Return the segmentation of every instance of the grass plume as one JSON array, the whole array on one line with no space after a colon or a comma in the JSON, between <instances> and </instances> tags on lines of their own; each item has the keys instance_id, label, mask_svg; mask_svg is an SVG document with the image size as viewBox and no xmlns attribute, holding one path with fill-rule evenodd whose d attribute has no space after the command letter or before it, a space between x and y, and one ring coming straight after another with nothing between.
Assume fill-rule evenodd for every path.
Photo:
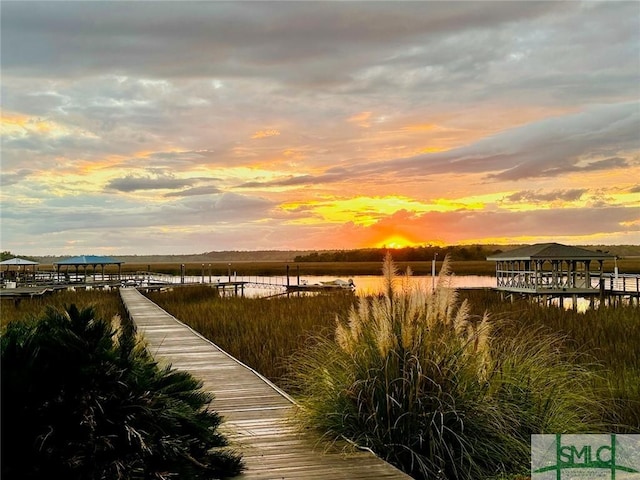
<instances>
[{"instance_id":1,"label":"grass plume","mask_svg":"<svg viewBox=\"0 0 640 480\"><path fill-rule=\"evenodd\" d=\"M600 409L589 388L592 373L559 352L556 341L538 332L522 332L504 342L491 337L492 321L490 315L472 316L467 302L458 302L458 294L451 286L448 259L444 261L436 289L412 288L399 275L389 255L383 265L384 288L380 296L363 299L350 309L346 320L338 318L335 342L327 338L319 339L316 348L297 355L293 382L301 393L302 424L324 431L329 438L346 438L373 451L417 478L476 479L505 472L526 471L528 465L530 433L581 431L594 429L596 416L589 414Z\"/></svg>"}]
</instances>

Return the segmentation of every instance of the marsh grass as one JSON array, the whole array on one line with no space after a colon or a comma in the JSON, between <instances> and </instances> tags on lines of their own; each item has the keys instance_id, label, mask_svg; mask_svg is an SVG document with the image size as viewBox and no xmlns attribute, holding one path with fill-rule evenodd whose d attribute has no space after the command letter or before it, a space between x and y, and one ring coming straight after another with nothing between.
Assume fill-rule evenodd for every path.
<instances>
[{"instance_id":1,"label":"marsh grass","mask_svg":"<svg viewBox=\"0 0 640 480\"><path fill-rule=\"evenodd\" d=\"M223 349L275 382L280 382L292 366L286 361L293 353L304 347L317 335L332 335L332 324L337 314L348 310L355 300L353 295L345 294L310 296L293 296L289 298L219 298L209 286L176 289L171 292L153 292L145 294L173 315L213 341Z\"/></svg>"},{"instance_id":2,"label":"marsh grass","mask_svg":"<svg viewBox=\"0 0 640 480\"><path fill-rule=\"evenodd\" d=\"M594 395L606 403L606 408L598 410L607 431L620 432L640 432L640 371L638 349L640 342L640 325L637 307L608 307L584 313L539 305L525 301L503 302L495 291L460 291L459 301L467 300L471 321L476 323L483 318L485 310L491 312L492 337L506 342L513 337L527 338L541 336L544 340L550 334L555 349L576 365L595 373L590 380L595 390ZM298 370L297 360L287 360L301 350L308 351L324 339L333 341L336 333L335 315L347 320L354 297L331 296L260 299L215 298L209 287L189 287L168 292L149 294L152 299L183 321L189 324L226 350L265 375L280 386ZM300 387L289 383L286 387L290 393L296 394ZM522 353L523 362L528 362L528 356ZM528 350L535 351L535 345Z\"/></svg>"},{"instance_id":3,"label":"marsh grass","mask_svg":"<svg viewBox=\"0 0 640 480\"><path fill-rule=\"evenodd\" d=\"M448 304L446 327L435 322L453 341L435 341L437 356L420 363L418 355L408 353L418 335L413 329L416 322L405 321L400 331L367 320L375 303L378 313L383 312L385 292L358 304L353 296L328 296L261 299L216 298L209 286L181 288L148 296L232 354L298 396L307 395L305 402L330 410L331 415L318 415L318 423L331 439L342 435L357 439L363 445L382 445L380 454L394 456L417 476L431 466L414 449L425 448L428 430L412 420L418 417L435 429L435 438L448 439L452 446L439 453L432 447L437 462L456 457L449 478L464 478L464 472L480 472L477 477L512 478L527 468L522 440L527 433L591 431L640 432L640 326L638 307L606 307L583 313L522 301L504 302L492 291L461 291L458 298L449 291L434 296L423 288L414 301L394 301L394 310L409 318L423 300L432 303L432 313ZM77 291L22 301L16 309L12 301L3 300L0 311L3 326L10 320L42 312L47 305L89 304L100 307L105 299L111 305L102 316L108 318L121 307L118 292ZM374 373L385 373L384 387L390 387L389 414L375 430L378 435L397 425L414 441L409 445L385 440L368 439L361 432L375 421L371 407L379 396L362 393L375 386ZM379 359L374 368L363 367L348 354L350 339L360 338L359 328L371 332L371 348L359 356ZM309 395L309 382L290 381L315 363L315 375L333 403L322 401L322 394ZM401 297L409 293L408 283L395 274L390 276L393 293ZM520 461L503 457L506 450L520 451ZM420 415L417 408L426 406L439 414ZM420 388L432 387L425 395L411 382L418 379ZM462 425L469 438L461 437L454 427ZM392 332L402 349L394 353ZM446 470L432 474L430 479L445 475ZM492 312L480 329L486 311ZM492 348L479 347L481 339ZM555 391L561 391L562 397L553 397ZM477 333L486 333L484 341ZM386 352L384 364L380 353Z\"/></svg>"},{"instance_id":4,"label":"marsh grass","mask_svg":"<svg viewBox=\"0 0 640 480\"><path fill-rule=\"evenodd\" d=\"M10 321L20 321L42 317L49 306L60 310L69 305L74 304L84 307L91 306L99 318L110 318L114 315L118 315L123 319L127 318L126 311L121 303L119 292L115 290L108 291L94 290L87 291L83 290L71 291L63 290L44 295L21 299L17 302L10 298L1 298L0 303L0 325L4 328Z\"/></svg>"},{"instance_id":5,"label":"marsh grass","mask_svg":"<svg viewBox=\"0 0 640 480\"><path fill-rule=\"evenodd\" d=\"M473 307L474 314L487 308L496 319L511 319L500 323L500 330L494 333L505 338L517 337L522 330L538 331L544 334L552 333L560 338L558 348L576 355L575 361L587 367L598 374L593 380L597 395L608 404L602 414L602 422L608 426L609 431L633 433L640 433L640 312L638 307L623 305L590 309L582 313L553 306L546 306L525 300L518 300L512 303L502 301L496 292L467 291L463 295Z\"/></svg>"},{"instance_id":6,"label":"marsh grass","mask_svg":"<svg viewBox=\"0 0 640 480\"><path fill-rule=\"evenodd\" d=\"M488 315L473 316L467 301L459 302L457 292L452 288L448 260L444 261L436 290L414 288L398 276L391 257L386 258L383 269L385 280L384 292L377 297L362 300L337 322L335 340L320 337L315 348L296 355L292 382L300 392L301 420L307 427L320 429L329 439L346 438L371 450L416 478L476 479L504 472L524 472L528 468L530 434L537 433L592 431L599 428L601 405L593 393L594 373L561 348L561 339L537 330L522 328L511 337L494 337L494 323Z\"/></svg>"},{"instance_id":7,"label":"marsh grass","mask_svg":"<svg viewBox=\"0 0 640 480\"><path fill-rule=\"evenodd\" d=\"M128 262L121 265L121 273L131 273L139 271L147 271L177 275L181 274L181 265L185 264L185 274L189 276L200 276L204 272L205 277L209 277L209 271L213 277L227 277L229 270L241 276L284 276L288 265L291 276L295 276L298 272L302 275L334 275L343 276L366 275L380 275L380 262L376 261L297 262L273 260L241 261L211 261L204 260L191 262L165 262L155 261L143 263ZM450 262L450 269L457 275L488 275L493 276L495 272L495 262L480 260L459 260ZM640 258L625 258L617 260L616 264L612 261L604 261L604 268L606 272L613 272L614 265L618 265L620 274L640 273ZM396 263L401 272L410 267L415 275L431 275L431 261L404 261ZM118 267L108 264L105 268L105 273L115 275L118 271ZM42 270L54 270L53 265L41 264L38 268ZM437 261L437 268L438 272L443 261Z\"/></svg>"}]
</instances>

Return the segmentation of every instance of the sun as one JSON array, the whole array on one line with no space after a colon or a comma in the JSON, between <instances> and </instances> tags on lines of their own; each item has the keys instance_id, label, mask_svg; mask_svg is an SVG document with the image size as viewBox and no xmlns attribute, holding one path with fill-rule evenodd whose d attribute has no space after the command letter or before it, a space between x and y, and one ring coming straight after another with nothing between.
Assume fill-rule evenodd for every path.
<instances>
[{"instance_id":1,"label":"sun","mask_svg":"<svg viewBox=\"0 0 640 480\"><path fill-rule=\"evenodd\" d=\"M400 249L408 247L413 247L419 245L399 235L395 235L390 237L389 237L382 241L377 244L377 248Z\"/></svg>"}]
</instances>

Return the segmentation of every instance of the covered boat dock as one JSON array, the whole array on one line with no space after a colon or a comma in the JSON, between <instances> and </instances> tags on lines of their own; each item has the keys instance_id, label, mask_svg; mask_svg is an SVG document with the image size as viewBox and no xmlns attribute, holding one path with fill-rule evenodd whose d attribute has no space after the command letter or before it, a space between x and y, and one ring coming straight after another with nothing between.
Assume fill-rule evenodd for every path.
<instances>
[{"instance_id":1,"label":"covered boat dock","mask_svg":"<svg viewBox=\"0 0 640 480\"><path fill-rule=\"evenodd\" d=\"M523 247L489 256L487 260L496 262L496 270L497 290L513 296L517 294L541 297L545 300L559 297L561 305L564 297L589 297L593 300L597 296L604 296L605 280L611 276L604 273L604 261L615 260L615 256L607 253L554 243L543 243Z\"/></svg>"},{"instance_id":2,"label":"covered boat dock","mask_svg":"<svg viewBox=\"0 0 640 480\"><path fill-rule=\"evenodd\" d=\"M115 259L107 256L84 255L66 259L59 262L54 263L57 273L59 279L60 273L62 267L66 267L64 274L66 278L70 275L68 274L69 267L73 267L75 270L75 277L76 279L80 278L80 269L82 269L83 278L86 280L88 267L92 267L92 273L95 278L99 266L101 269L101 274L104 280L106 265L118 265L118 271L116 279L119 281L121 278L121 266L124 262Z\"/></svg>"}]
</instances>

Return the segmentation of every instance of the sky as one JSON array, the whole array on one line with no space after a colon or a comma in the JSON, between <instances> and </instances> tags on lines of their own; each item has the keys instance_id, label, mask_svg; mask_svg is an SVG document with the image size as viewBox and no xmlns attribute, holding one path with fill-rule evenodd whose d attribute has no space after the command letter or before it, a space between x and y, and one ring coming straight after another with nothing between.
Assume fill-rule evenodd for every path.
<instances>
[{"instance_id":1,"label":"sky","mask_svg":"<svg viewBox=\"0 0 640 480\"><path fill-rule=\"evenodd\" d=\"M1 172L0 249L23 255L138 254L178 254L233 250L302 250L456 244L557 242L578 245L640 244L640 2L606 1L334 2L90 1L1 1Z\"/></svg>"}]
</instances>

